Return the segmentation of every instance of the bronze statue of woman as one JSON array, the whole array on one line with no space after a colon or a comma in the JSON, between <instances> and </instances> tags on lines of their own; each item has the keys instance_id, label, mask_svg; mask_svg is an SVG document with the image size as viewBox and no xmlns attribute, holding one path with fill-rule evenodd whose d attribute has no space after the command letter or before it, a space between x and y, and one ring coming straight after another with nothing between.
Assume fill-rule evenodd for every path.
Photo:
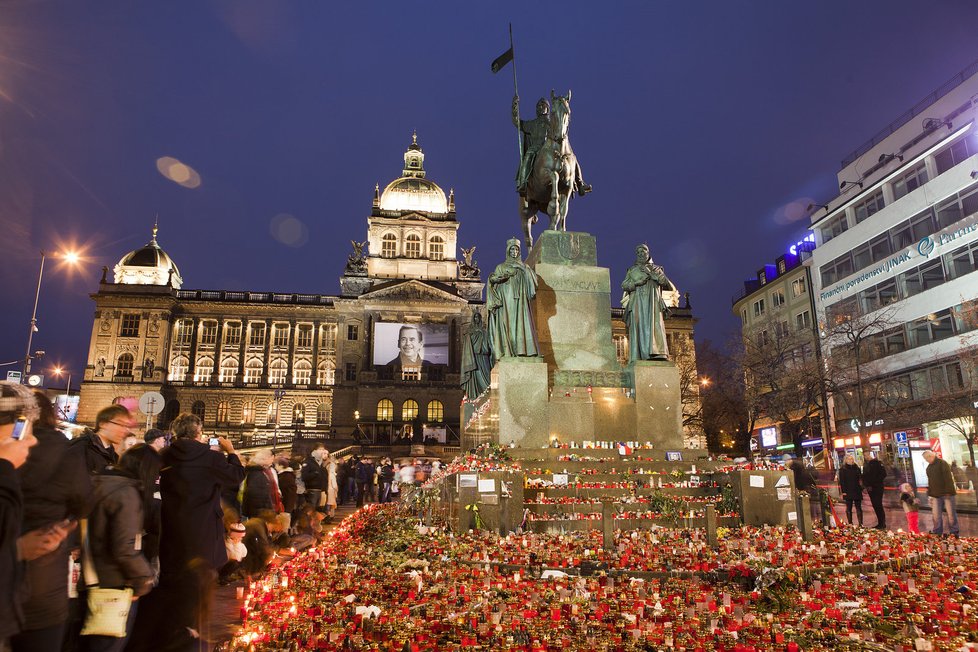
<instances>
[{"instance_id":1,"label":"bronze statue of woman","mask_svg":"<svg viewBox=\"0 0 978 652\"><path fill-rule=\"evenodd\" d=\"M539 354L532 314L533 308L531 301L536 296L537 278L536 273L522 261L520 242L515 238L507 241L507 259L497 266L488 279L487 301L489 338L494 359L498 360L504 357L533 357Z\"/></svg>"}]
</instances>

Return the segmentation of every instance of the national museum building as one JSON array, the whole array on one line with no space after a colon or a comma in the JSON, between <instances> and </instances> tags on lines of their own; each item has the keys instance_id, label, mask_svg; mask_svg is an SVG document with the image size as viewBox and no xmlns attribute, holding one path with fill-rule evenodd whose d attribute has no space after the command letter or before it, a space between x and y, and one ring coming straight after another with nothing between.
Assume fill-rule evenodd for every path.
<instances>
[{"instance_id":1,"label":"national museum building","mask_svg":"<svg viewBox=\"0 0 978 652\"><path fill-rule=\"evenodd\" d=\"M424 154L415 137L405 153L402 174L383 189L375 188L365 242L356 242L341 279L339 295L187 289L177 265L161 247L155 230L146 246L124 255L111 273L106 269L94 298L96 309L78 414L79 423L92 424L99 409L114 402L126 404L140 420L139 399L148 392L160 392L166 404L156 423L165 428L179 412L191 412L203 418L205 432L223 435L242 445L286 444L298 436L314 440L357 433L366 441L385 444L424 437L457 446L463 395L460 385L460 343L475 311L482 308L484 283L470 250L459 250L455 199L425 175ZM677 306L667 324L669 344L691 356L693 319L688 306ZM614 337L619 358L627 363L627 343L619 309L612 309ZM689 398L691 411L698 409L695 381ZM700 446L703 442L701 431L687 433Z\"/></svg>"}]
</instances>

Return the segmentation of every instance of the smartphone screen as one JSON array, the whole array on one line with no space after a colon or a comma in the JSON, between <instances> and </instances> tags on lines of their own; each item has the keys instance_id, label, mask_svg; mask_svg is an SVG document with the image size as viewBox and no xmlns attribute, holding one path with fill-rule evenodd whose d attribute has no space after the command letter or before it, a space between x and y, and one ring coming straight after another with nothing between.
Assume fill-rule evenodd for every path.
<instances>
[{"instance_id":1,"label":"smartphone screen","mask_svg":"<svg viewBox=\"0 0 978 652\"><path fill-rule=\"evenodd\" d=\"M215 437L211 437L209 440L209 446L219 446L220 444L219 439Z\"/></svg>"},{"instance_id":2,"label":"smartphone screen","mask_svg":"<svg viewBox=\"0 0 978 652\"><path fill-rule=\"evenodd\" d=\"M26 417L21 416L15 421L13 430L11 436L12 440L21 440L24 438L27 421Z\"/></svg>"}]
</instances>

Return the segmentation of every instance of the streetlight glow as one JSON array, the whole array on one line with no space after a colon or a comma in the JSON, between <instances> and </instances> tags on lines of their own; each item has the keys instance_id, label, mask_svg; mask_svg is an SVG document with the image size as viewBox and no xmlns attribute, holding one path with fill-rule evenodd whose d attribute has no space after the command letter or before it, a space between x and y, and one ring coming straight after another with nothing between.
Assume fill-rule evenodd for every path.
<instances>
[{"instance_id":1,"label":"streetlight glow","mask_svg":"<svg viewBox=\"0 0 978 652\"><path fill-rule=\"evenodd\" d=\"M70 265L74 265L80 262L81 256L78 252L74 251L66 251L62 256L63 260Z\"/></svg>"}]
</instances>

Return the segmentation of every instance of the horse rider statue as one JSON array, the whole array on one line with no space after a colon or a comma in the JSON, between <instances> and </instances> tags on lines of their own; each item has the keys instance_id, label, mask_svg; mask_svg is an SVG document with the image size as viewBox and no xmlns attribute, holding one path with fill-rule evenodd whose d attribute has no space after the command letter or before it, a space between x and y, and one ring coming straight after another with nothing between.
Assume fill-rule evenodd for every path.
<instances>
[{"instance_id":1,"label":"horse rider statue","mask_svg":"<svg viewBox=\"0 0 978 652\"><path fill-rule=\"evenodd\" d=\"M527 250L533 245L531 230L537 219L537 213L542 212L550 217L549 230L566 231L566 219L571 195L576 191L581 197L593 190L591 185L584 182L581 169L570 145L568 134L570 118L570 90L566 96L557 96L551 90L551 101L541 98L536 105L536 117L531 120L521 120L519 114L519 96L514 94L512 109L512 121L521 133L521 160L517 175L517 190L520 197L519 205Z\"/></svg>"}]
</instances>

